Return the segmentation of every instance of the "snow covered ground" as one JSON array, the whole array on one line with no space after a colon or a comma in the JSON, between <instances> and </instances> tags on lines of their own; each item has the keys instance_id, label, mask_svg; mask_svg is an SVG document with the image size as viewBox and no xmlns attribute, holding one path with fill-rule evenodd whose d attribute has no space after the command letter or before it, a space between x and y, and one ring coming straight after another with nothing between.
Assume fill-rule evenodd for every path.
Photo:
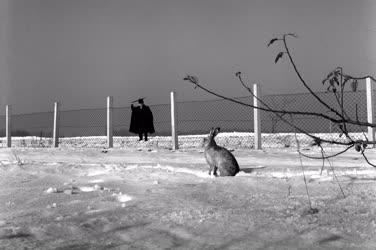
<instances>
[{"instance_id":1,"label":"snow covered ground","mask_svg":"<svg viewBox=\"0 0 376 250\"><path fill-rule=\"evenodd\" d=\"M311 206L319 211L314 213L310 210L303 179L303 172L299 157L293 147L256 151L249 148L232 147L242 170L237 176L214 178L208 175L208 167L205 161L202 148L195 146L199 141L195 136L194 143L177 151L157 146L154 139L147 143L133 141L113 149L106 149L98 145L94 147L69 147L69 144L56 149L52 148L17 147L0 149L0 248L11 249L210 249L376 249L376 170L367 164L354 149L326 163L321 173L322 161L302 158L303 165L308 184ZM312 147L306 147L303 153L320 156L319 150ZM376 151L370 148L368 155L371 161L376 162ZM226 136L219 134L218 143L226 143ZM337 148L328 148L327 153L336 152Z\"/></svg>"}]
</instances>

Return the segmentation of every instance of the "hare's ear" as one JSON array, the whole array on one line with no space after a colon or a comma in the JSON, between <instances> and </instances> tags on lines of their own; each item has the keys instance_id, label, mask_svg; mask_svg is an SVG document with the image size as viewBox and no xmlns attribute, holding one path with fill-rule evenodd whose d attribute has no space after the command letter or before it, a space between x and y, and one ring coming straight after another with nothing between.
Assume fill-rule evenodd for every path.
<instances>
[{"instance_id":1,"label":"hare's ear","mask_svg":"<svg viewBox=\"0 0 376 250\"><path fill-rule=\"evenodd\" d=\"M220 127L218 127L214 129L213 132L213 137L215 137L220 131Z\"/></svg>"}]
</instances>

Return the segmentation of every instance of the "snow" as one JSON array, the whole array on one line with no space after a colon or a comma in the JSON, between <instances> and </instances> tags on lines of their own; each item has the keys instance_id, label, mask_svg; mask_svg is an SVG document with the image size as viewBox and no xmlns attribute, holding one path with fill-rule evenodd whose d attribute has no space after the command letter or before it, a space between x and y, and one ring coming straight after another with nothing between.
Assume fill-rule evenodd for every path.
<instances>
[{"instance_id":1,"label":"snow","mask_svg":"<svg viewBox=\"0 0 376 250\"><path fill-rule=\"evenodd\" d=\"M102 179L97 179L93 180L90 180L89 183L102 183L105 181Z\"/></svg>"},{"instance_id":2,"label":"snow","mask_svg":"<svg viewBox=\"0 0 376 250\"><path fill-rule=\"evenodd\" d=\"M128 195L124 194L121 194L121 193L117 195L117 198L119 202L124 203L132 200L132 197Z\"/></svg>"},{"instance_id":3,"label":"snow","mask_svg":"<svg viewBox=\"0 0 376 250\"><path fill-rule=\"evenodd\" d=\"M57 188L56 188L51 187L47 189L46 192L47 193L57 193L58 192Z\"/></svg>"},{"instance_id":4,"label":"snow","mask_svg":"<svg viewBox=\"0 0 376 250\"><path fill-rule=\"evenodd\" d=\"M158 164L154 166L152 165L134 165L126 166L127 171L128 170L141 169L141 168L146 169L150 169L163 170L172 172L177 173L184 173L194 175L201 178L208 178L210 177L207 172L197 170L193 170L188 168L179 167L175 167L167 165L162 165Z\"/></svg>"},{"instance_id":5,"label":"snow","mask_svg":"<svg viewBox=\"0 0 376 250\"><path fill-rule=\"evenodd\" d=\"M102 169L104 170L91 170L88 174L87 172L87 176L91 177L101 175L107 174L110 170L106 169Z\"/></svg>"},{"instance_id":6,"label":"snow","mask_svg":"<svg viewBox=\"0 0 376 250\"><path fill-rule=\"evenodd\" d=\"M84 187L79 187L79 189L83 192L91 192L95 191L95 187L93 186L82 186Z\"/></svg>"},{"instance_id":7,"label":"snow","mask_svg":"<svg viewBox=\"0 0 376 250\"><path fill-rule=\"evenodd\" d=\"M105 154L98 148L24 148L0 149L0 245L5 249L130 249L317 249L336 249L347 248L374 249L376 242L374 235L376 231L376 170L368 165L354 149L332 160L333 170L326 162L322 172L322 161L303 158L302 167L297 152L293 148L273 149L261 151L234 147L233 152L242 170L234 177L214 177L208 175L208 168L201 148L197 147L173 151L150 144L109 149ZM303 167L312 206L319 212L310 213L303 177ZM372 162L376 162L376 149L370 149L366 152ZM320 149L308 148L305 153L315 156L320 156ZM20 167L14 159L15 154L24 164ZM236 133L222 134L222 140L232 136ZM328 152L335 152L337 148L328 148ZM344 190L345 198L341 192L339 186ZM235 136L243 136L240 132Z\"/></svg>"}]
</instances>

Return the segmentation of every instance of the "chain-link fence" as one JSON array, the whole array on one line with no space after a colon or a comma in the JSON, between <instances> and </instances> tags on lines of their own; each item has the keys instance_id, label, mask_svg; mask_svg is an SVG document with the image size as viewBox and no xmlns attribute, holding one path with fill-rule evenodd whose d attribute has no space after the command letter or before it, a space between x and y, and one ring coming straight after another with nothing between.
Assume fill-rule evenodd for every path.
<instances>
[{"instance_id":1,"label":"chain-link fence","mask_svg":"<svg viewBox=\"0 0 376 250\"><path fill-rule=\"evenodd\" d=\"M284 110L321 113L327 115L338 118L314 97L309 93L304 94L271 95L264 96L262 100L273 109ZM294 133L297 131L276 115L270 112L262 112L262 122L263 142L263 147L272 147L284 145L286 147L296 144ZM309 133L319 133L321 137L329 139L337 137L341 134L339 124L335 124L324 118L315 116L299 115L292 116L285 114L283 118ZM367 114L366 91L358 91L356 92L344 92L344 101L343 105L346 115L353 120L367 121ZM333 93L325 92L320 92L316 95L326 103L340 112L340 105ZM367 131L367 127L363 127L355 125L347 125L347 130L351 133L354 138L358 139L363 138L362 132ZM312 140L306 136L302 136L303 143L310 143Z\"/></svg>"},{"instance_id":2,"label":"chain-link fence","mask_svg":"<svg viewBox=\"0 0 376 250\"><path fill-rule=\"evenodd\" d=\"M249 132L253 131L253 109L222 99L220 100L192 102L182 102L178 103L178 124L179 134L204 134L208 133L211 127L221 127L221 131L226 132ZM243 97L239 98L233 98L244 103L251 104L251 97Z\"/></svg>"},{"instance_id":3,"label":"chain-link fence","mask_svg":"<svg viewBox=\"0 0 376 250\"><path fill-rule=\"evenodd\" d=\"M227 133L223 136L219 135L217 139L218 144L230 147L254 148L254 135L253 108L245 106L226 100L221 99L219 100L192 102L182 102L178 104L178 126L180 135L188 134L192 135L199 134L207 134L211 127L221 127L221 132L235 132L233 133ZM308 145L312 143L312 139L300 133L283 120L284 119L294 124L306 132L318 134L321 138L332 139L339 136L341 132L337 124L332 123L326 119L317 116L297 115L291 116L287 114L282 115L283 119L273 112L261 111L262 148L285 147L296 146L295 132L297 132L299 141L303 145ZM316 100L314 96L309 93L302 94L266 95L261 98L264 103L273 109L280 110L322 113L328 115L332 115L323 105ZM366 91L358 91L356 92L344 92L344 107L346 114L354 120L366 121L367 116L366 103ZM332 107L340 111L339 105L332 93L326 92L318 92L317 96ZM354 125L349 125L347 128L354 138L363 138L362 132L366 132L367 128ZM191 146L195 146L199 145L200 138L196 137L195 142L193 138L187 139L183 139L182 145L186 147L189 140ZM233 99L248 104L252 104L253 100L252 96Z\"/></svg>"},{"instance_id":4,"label":"chain-link fence","mask_svg":"<svg viewBox=\"0 0 376 250\"><path fill-rule=\"evenodd\" d=\"M53 116L53 112L38 112L40 113L20 114L12 115L11 123L12 125L12 143L14 146L25 147L50 147L52 144ZM0 132L2 137L5 137L5 115L0 118L1 125ZM1 141L2 146L6 146L6 140L3 138Z\"/></svg>"},{"instance_id":5,"label":"chain-link fence","mask_svg":"<svg viewBox=\"0 0 376 250\"><path fill-rule=\"evenodd\" d=\"M150 138L148 144L156 147L171 148L171 123L170 104L163 104L161 105L151 105L149 106L152 111L154 119L154 124L155 132ZM131 107L118 107L113 109L114 147L136 146L139 139L138 135L133 134L129 132L130 123L131 117Z\"/></svg>"},{"instance_id":6,"label":"chain-link fence","mask_svg":"<svg viewBox=\"0 0 376 250\"><path fill-rule=\"evenodd\" d=\"M228 147L254 148L253 125L253 109L227 100L221 100L177 102L177 113L179 141L179 147L200 147L202 137L206 136L211 127L221 127L221 132L217 138L218 144ZM60 111L59 144L63 147L106 147L106 108L86 109ZM12 145L23 147L52 147L53 112L42 112L44 113L20 114L12 115ZM290 147L295 145L295 130L275 114L271 112L261 111L262 148L279 147ZM329 115L333 115L309 93L303 94L265 95L261 99L273 109L321 113ZM169 104L162 105L149 105L153 113L156 133L151 136L147 145L166 148L171 148L171 117ZM113 125L114 147L138 146L138 136L129 132L131 113L131 107L114 107L113 112ZM340 131L338 124L334 124L324 118L302 115L293 116L283 115L283 118L293 123L305 131L312 133L319 133L323 137L332 138L339 135ZM366 91L361 91L344 93L344 107L348 116L355 120L366 121L367 116L366 105ZM339 105L332 93L320 92L316 95L330 105L338 110ZM350 125L347 130L361 138L363 132L367 131L366 127ZM0 116L0 137L5 137L5 116ZM249 104L253 103L252 96L235 98L235 100ZM299 135L300 142L309 144L312 140L304 135ZM0 146L6 147L5 138L0 138Z\"/></svg>"},{"instance_id":7,"label":"chain-link fence","mask_svg":"<svg viewBox=\"0 0 376 250\"><path fill-rule=\"evenodd\" d=\"M59 123L59 144L64 147L64 146L73 147L90 147L94 145L105 147L106 145L106 111L105 107L100 109L86 109L63 111L60 112Z\"/></svg>"},{"instance_id":8,"label":"chain-link fence","mask_svg":"<svg viewBox=\"0 0 376 250\"><path fill-rule=\"evenodd\" d=\"M185 102L181 102L177 103L178 117L178 123L179 139L179 147L183 148L200 147L201 145L202 138L208 134L209 130L213 127L220 127L222 133L219 134L216 139L218 144L227 147L235 147L252 148L254 144L253 134L249 134L253 131L253 109L227 100L220 99L220 100ZM238 98L233 98L239 101L250 104L252 101L251 97L242 97ZM225 132L237 132L229 134ZM188 136L190 135L202 135L200 136Z\"/></svg>"}]
</instances>

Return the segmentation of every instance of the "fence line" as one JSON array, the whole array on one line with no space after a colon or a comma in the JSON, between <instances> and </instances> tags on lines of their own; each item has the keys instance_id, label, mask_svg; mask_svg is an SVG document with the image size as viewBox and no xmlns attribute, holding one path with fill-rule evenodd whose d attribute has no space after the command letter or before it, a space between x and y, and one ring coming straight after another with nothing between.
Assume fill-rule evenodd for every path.
<instances>
[{"instance_id":1,"label":"fence line","mask_svg":"<svg viewBox=\"0 0 376 250\"><path fill-rule=\"evenodd\" d=\"M176 149L181 145L189 143L199 145L199 139L193 139L184 135L200 135L195 138L199 138L208 133L211 127L221 127L222 132L247 132L241 136L234 134L229 134L227 139L221 138L220 134L218 138L225 145L259 149L263 147L272 147L274 143L285 147L295 144L288 133L294 132L292 128L282 122L275 114L258 110L254 113L250 108L221 99L205 101L199 101L177 102L176 93L172 92L170 96L170 104L149 105L155 118L154 122L156 133L149 143L154 145ZM130 107L113 107L113 99L109 97L105 108L67 110L61 111L59 103L54 103L53 112L45 112L22 114L12 114L11 106L6 106L6 116L0 116L0 137L4 137L4 141L0 138L0 147L11 147L14 138L13 146L24 146L29 144L53 147L69 145L83 146L98 145L102 147L115 147L130 145L136 141L138 137L128 132L131 112ZM312 105L315 100L309 93L297 94L267 95L261 97L261 99L275 109L317 112L321 113L322 109L319 105ZM374 93L371 87L367 87L368 95L366 91L345 92L345 108L354 119L356 114L360 120L369 121L373 118L373 111L370 107L376 104L371 99ZM317 117L297 116L293 120L305 130L312 133L340 133L339 129L328 121ZM338 105L331 94L326 92L318 92L317 95L332 106ZM368 127L348 126L351 133L367 132ZM255 104L250 96L233 98L249 104ZM368 135L374 135L374 130L369 130ZM257 132L257 125L260 129Z\"/></svg>"}]
</instances>

